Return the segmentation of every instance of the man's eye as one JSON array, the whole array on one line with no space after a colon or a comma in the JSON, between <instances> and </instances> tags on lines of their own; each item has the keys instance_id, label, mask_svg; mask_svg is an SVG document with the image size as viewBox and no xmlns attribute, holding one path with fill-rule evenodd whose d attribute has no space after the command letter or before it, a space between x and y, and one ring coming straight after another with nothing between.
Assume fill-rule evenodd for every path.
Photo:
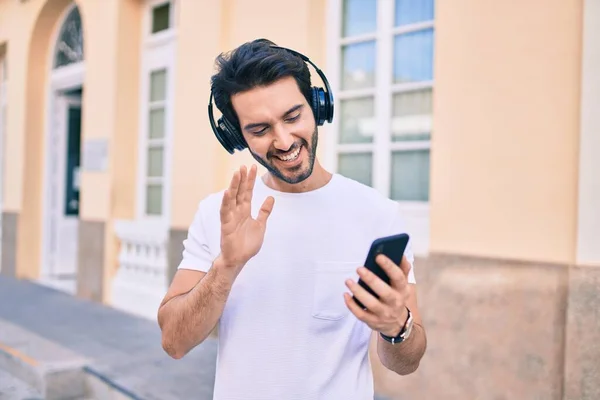
<instances>
[{"instance_id":1,"label":"man's eye","mask_svg":"<svg viewBox=\"0 0 600 400\"><path fill-rule=\"evenodd\" d=\"M297 114L296 116L288 118L286 121L291 122L295 121L299 118L300 114Z\"/></svg>"},{"instance_id":2,"label":"man's eye","mask_svg":"<svg viewBox=\"0 0 600 400\"><path fill-rule=\"evenodd\" d=\"M258 136L262 135L266 132L267 128L264 128L259 131L256 131L252 132L253 135Z\"/></svg>"}]
</instances>

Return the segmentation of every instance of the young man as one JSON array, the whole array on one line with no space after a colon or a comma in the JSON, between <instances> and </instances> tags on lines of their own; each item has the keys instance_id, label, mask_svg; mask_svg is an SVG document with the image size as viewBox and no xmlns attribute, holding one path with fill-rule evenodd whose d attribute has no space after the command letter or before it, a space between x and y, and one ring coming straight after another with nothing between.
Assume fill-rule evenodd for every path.
<instances>
[{"instance_id":1,"label":"young man","mask_svg":"<svg viewBox=\"0 0 600 400\"><path fill-rule=\"evenodd\" d=\"M214 400L326 399L373 399L373 385L368 353L369 339L373 331L377 332L377 354L385 367L402 375L415 372L425 351L426 338L417 304L412 251L408 248L399 268L381 254L376 260L391 278L390 286L362 267L372 241L380 237L401 233L405 230L397 203L382 196L374 189L325 170L316 157L318 133L313 95L308 67L298 55L263 39L241 45L228 56L218 56L219 71L212 77L212 90L216 105L254 157L268 172L258 179L256 166L242 167L233 176L228 189L201 200L184 245L183 259L158 312L164 350L174 358L180 358L204 340L219 323L219 345ZM360 276L380 297L374 297L356 283ZM351 296L356 296L367 309L359 308Z\"/></svg>"}]
</instances>

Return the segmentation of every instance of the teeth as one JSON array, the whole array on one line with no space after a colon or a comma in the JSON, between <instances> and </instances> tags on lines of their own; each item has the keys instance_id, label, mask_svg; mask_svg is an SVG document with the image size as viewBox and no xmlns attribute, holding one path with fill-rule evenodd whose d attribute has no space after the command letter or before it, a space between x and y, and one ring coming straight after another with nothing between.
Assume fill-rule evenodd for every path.
<instances>
[{"instance_id":1,"label":"teeth","mask_svg":"<svg viewBox=\"0 0 600 400\"><path fill-rule=\"evenodd\" d=\"M301 148L301 147L289 155L285 156L281 156L277 157L284 161L291 161L297 158L300 152Z\"/></svg>"}]
</instances>

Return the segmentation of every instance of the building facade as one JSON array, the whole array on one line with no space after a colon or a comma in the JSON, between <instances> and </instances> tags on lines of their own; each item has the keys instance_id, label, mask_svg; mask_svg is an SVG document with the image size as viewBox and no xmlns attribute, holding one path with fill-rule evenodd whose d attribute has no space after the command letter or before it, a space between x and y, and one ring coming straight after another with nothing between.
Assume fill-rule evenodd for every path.
<instances>
[{"instance_id":1,"label":"building facade","mask_svg":"<svg viewBox=\"0 0 600 400\"><path fill-rule=\"evenodd\" d=\"M327 168L368 184L401 204L415 248L419 299L429 335L429 350L417 374L398 378L373 362L378 391L393 398L517 398L588 399L600 397L600 349L600 168L600 43L600 2L596 0L549 1L533 0L519 3L472 0L296 0L292 3L275 0L0 0L0 154L1 254L0 273L31 280L152 319L181 256L182 243L200 198L226 186L234 169L254 161L247 151L231 156L222 149L210 130L206 109L215 55L261 36L304 53L325 72L335 95L336 118L320 130L320 157Z\"/></svg>"}]
</instances>

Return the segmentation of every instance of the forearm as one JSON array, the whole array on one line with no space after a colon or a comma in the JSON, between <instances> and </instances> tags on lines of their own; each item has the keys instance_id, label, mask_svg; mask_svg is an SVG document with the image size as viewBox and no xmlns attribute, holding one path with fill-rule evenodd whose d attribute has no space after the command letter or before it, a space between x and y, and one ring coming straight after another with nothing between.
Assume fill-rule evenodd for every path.
<instances>
[{"instance_id":1,"label":"forearm","mask_svg":"<svg viewBox=\"0 0 600 400\"><path fill-rule=\"evenodd\" d=\"M160 313L162 333L162 346L171 357L178 359L182 357L206 339L217 323L222 313L233 283L235 279L235 274L221 267L216 260L214 265L190 292L173 298L161 307Z\"/></svg>"},{"instance_id":2,"label":"forearm","mask_svg":"<svg viewBox=\"0 0 600 400\"><path fill-rule=\"evenodd\" d=\"M410 337L405 341L400 343L392 344L383 339L377 334L377 352L381 362L387 368L401 375L407 375L413 373L418 368L420 361L426 351L427 341L425 331L421 325L414 323Z\"/></svg>"}]
</instances>

